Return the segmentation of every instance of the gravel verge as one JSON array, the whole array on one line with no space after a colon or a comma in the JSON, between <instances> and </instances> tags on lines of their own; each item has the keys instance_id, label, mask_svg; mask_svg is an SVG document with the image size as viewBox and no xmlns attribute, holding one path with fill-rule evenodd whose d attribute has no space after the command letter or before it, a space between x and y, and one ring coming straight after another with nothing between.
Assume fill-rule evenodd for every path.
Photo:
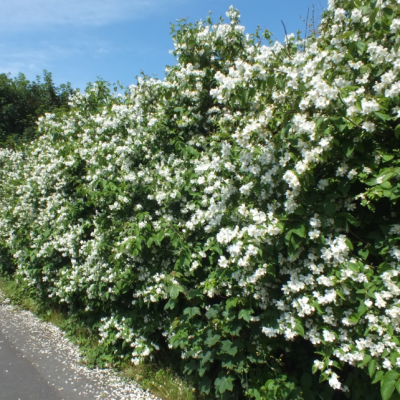
<instances>
[{"instance_id":1,"label":"gravel verge","mask_svg":"<svg viewBox=\"0 0 400 400\"><path fill-rule=\"evenodd\" d=\"M2 356L0 367L0 387L0 399L15 400L37 399L64 400L86 399L91 400L99 399L116 400L161 400L149 392L142 389L132 381L126 381L111 369L90 369L82 365L78 347L70 342L59 328L51 324L40 320L30 312L11 305L9 301L0 290L0 356ZM19 364L21 370L25 364L21 364L22 358L28 361L36 370L40 374L35 379L38 385L42 383L49 385L47 397L35 397L33 389L27 398L9 397L4 391L5 387L1 383L6 381L8 371L4 365L10 365L10 371ZM22 377L21 380L29 379L29 377ZM6 360L7 355L12 360Z\"/></svg>"}]
</instances>

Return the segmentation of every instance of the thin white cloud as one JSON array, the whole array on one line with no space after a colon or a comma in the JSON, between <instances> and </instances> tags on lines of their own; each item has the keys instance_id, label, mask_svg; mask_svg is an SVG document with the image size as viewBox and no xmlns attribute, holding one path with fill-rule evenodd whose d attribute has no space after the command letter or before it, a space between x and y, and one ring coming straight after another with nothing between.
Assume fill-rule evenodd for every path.
<instances>
[{"instance_id":1,"label":"thin white cloud","mask_svg":"<svg viewBox=\"0 0 400 400\"><path fill-rule=\"evenodd\" d=\"M15 0L11 1L0 1L0 30L28 30L32 28L43 28L63 25L76 26L99 26L126 20L141 19L148 16L152 13L158 13L173 2L178 3L184 0Z\"/></svg>"},{"instance_id":2,"label":"thin white cloud","mask_svg":"<svg viewBox=\"0 0 400 400\"><path fill-rule=\"evenodd\" d=\"M119 51L118 47L112 45L112 43L106 40L94 38L82 38L79 40L76 38L65 39L61 42L57 36L54 41L44 40L37 42L32 46L29 42L21 46L15 43L0 44L0 73L11 73L12 76L16 76L19 72L23 72L29 80L35 80L37 75L42 76L44 68L51 72L56 71L59 65L67 65L71 68L76 68L76 59L80 60L84 57L88 56L94 59L105 56L106 54Z\"/></svg>"}]
</instances>

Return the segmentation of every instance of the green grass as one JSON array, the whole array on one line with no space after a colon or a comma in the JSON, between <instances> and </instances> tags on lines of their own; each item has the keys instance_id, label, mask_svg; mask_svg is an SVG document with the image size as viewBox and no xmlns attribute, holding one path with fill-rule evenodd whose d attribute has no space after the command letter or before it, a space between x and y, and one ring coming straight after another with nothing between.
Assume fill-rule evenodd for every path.
<instances>
[{"instance_id":1,"label":"green grass","mask_svg":"<svg viewBox=\"0 0 400 400\"><path fill-rule=\"evenodd\" d=\"M42 320L53 324L65 332L67 337L80 348L84 363L89 367L100 366L110 360L98 342L98 338L85 323L75 316L68 315L68 313L60 308L54 307L49 309L49 305L37 296L34 289L29 287L23 283L19 283L7 276L0 276L0 289L6 297L10 299L11 304L30 311ZM144 389L165 400L204 400L205 397L198 395L193 383L179 376L168 361L168 355L164 354L159 360L136 366L125 360L117 366L110 364L120 375L128 380L134 380Z\"/></svg>"}]
</instances>

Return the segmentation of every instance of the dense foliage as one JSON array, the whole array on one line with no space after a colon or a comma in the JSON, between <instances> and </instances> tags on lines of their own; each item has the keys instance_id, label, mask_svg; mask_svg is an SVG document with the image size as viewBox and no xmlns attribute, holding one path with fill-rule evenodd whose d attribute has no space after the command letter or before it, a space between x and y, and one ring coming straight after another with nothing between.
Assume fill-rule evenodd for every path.
<instances>
[{"instance_id":1,"label":"dense foliage","mask_svg":"<svg viewBox=\"0 0 400 400\"><path fill-rule=\"evenodd\" d=\"M181 20L173 34L178 65L168 68L164 81L143 77L122 98L111 93L105 82L98 82L84 93L72 96L70 113L48 114L39 120L40 136L26 152L1 151L2 178L8 199L1 204L0 233L3 244L14 257L17 276L57 303L62 302L73 312L100 321L96 324L105 352L138 363L167 346L181 358L184 373L199 375L201 390L211 397L271 399L398 399L400 391L400 288L398 283L400 254L399 180L400 108L400 9L398 0L330 0L318 34L304 41L289 35L284 43L262 44L262 36L244 34L237 11L231 8L227 14L231 22L214 24L209 20L191 24Z\"/></svg>"},{"instance_id":2,"label":"dense foliage","mask_svg":"<svg viewBox=\"0 0 400 400\"><path fill-rule=\"evenodd\" d=\"M56 109L68 109L68 98L73 92L70 84L64 84L57 88L53 82L51 73L44 71L43 78L45 82L41 82L39 75L36 81L31 82L21 73L13 79L9 75L4 73L0 74L0 147L10 146L14 147L16 143L31 141L37 136L37 121L38 117L43 115L47 112L51 112Z\"/></svg>"}]
</instances>

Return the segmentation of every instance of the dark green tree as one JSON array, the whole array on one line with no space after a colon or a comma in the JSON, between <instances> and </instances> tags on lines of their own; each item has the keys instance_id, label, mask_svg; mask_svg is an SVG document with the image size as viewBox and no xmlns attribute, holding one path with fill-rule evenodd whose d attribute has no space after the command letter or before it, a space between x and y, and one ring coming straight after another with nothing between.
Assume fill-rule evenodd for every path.
<instances>
[{"instance_id":1,"label":"dark green tree","mask_svg":"<svg viewBox=\"0 0 400 400\"><path fill-rule=\"evenodd\" d=\"M19 73L17 77L12 78L10 74L4 73L0 74L0 147L10 147L14 148L17 144L27 143L34 139L37 135L36 124L38 117L47 113L62 109L68 109L68 98L74 91L69 83L60 85L59 87L55 86L50 72L44 70L43 75L43 83L38 75L36 81L29 81L23 73Z\"/></svg>"}]
</instances>

